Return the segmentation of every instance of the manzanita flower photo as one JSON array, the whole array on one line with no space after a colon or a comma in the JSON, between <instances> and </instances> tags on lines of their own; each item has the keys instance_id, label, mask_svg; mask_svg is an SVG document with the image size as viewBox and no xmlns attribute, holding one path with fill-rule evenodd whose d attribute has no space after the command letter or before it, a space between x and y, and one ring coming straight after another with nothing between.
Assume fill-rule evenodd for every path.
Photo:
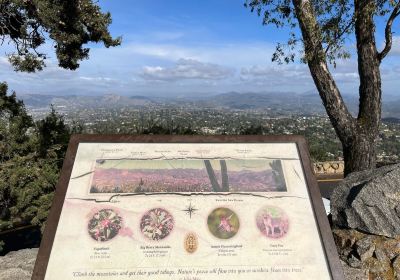
<instances>
[{"instance_id":1,"label":"manzanita flower photo","mask_svg":"<svg viewBox=\"0 0 400 280\"><path fill-rule=\"evenodd\" d=\"M167 211L161 208L155 208L146 212L143 216L141 220L140 227L141 231L148 239L155 240L159 240L163 239L169 235L173 229L174 225L174 220L172 215Z\"/></svg>"},{"instance_id":2,"label":"manzanita flower photo","mask_svg":"<svg viewBox=\"0 0 400 280\"><path fill-rule=\"evenodd\" d=\"M118 233L122 226L122 219L114 210L110 209L102 209L94 214L89 222L88 227L88 231L91 237L97 241L106 241L111 239L115 237Z\"/></svg>"}]
</instances>

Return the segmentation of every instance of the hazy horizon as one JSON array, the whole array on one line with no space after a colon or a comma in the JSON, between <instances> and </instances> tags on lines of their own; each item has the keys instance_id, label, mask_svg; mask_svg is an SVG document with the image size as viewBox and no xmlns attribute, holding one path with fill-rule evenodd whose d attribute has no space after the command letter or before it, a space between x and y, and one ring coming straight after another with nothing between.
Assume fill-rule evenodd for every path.
<instances>
[{"instance_id":1,"label":"hazy horizon","mask_svg":"<svg viewBox=\"0 0 400 280\"><path fill-rule=\"evenodd\" d=\"M319 98L318 90L301 92L289 91L246 91L208 92L195 92L175 94L173 93L164 94L160 93L147 93L143 92L129 93L107 92L101 93L77 93L73 92L65 93L23 93L17 92L17 97L23 99L27 96L43 96L60 97L58 98L75 96L90 97L105 97L109 96L132 97L140 97L152 99L177 99L196 100L207 99L228 94L247 95L245 94L251 95L268 96L275 95L278 99L284 95L294 95L300 97L308 96L309 97L314 95L315 97ZM384 102L395 101L400 101L400 94L383 94L382 98ZM358 100L358 92L341 92L343 98Z\"/></svg>"}]
</instances>

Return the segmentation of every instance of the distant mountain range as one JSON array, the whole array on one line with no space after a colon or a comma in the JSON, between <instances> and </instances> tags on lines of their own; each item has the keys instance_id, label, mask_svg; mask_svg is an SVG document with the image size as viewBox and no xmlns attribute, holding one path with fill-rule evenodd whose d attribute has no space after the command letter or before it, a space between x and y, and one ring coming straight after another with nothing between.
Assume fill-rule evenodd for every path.
<instances>
[{"instance_id":1,"label":"distant mountain range","mask_svg":"<svg viewBox=\"0 0 400 280\"><path fill-rule=\"evenodd\" d=\"M140 108L157 105L178 106L189 106L199 108L215 108L245 110L254 109L262 109L281 114L326 114L320 98L317 93L305 93L301 94L290 92L262 93L246 93L230 92L203 97L182 97L170 98L147 96L125 96L114 94L108 94L100 96L71 95L65 96L31 94L19 95L18 97L22 99L28 108L34 109L47 107L51 104L59 108L73 109L88 108L116 108L121 107ZM389 118L393 121L400 118L400 97L391 97L383 101L383 118ZM358 109L358 100L356 96L344 95L344 99L350 111L355 115Z\"/></svg>"},{"instance_id":2,"label":"distant mountain range","mask_svg":"<svg viewBox=\"0 0 400 280\"><path fill-rule=\"evenodd\" d=\"M33 94L27 94L17 96L22 99L27 107L38 108L42 108L50 106L52 104L57 107L63 106L72 108L97 107L110 107L133 106L146 106L150 104L156 102L144 96L134 96L130 97L122 96L114 94L109 94L101 96L92 96L72 95L60 96Z\"/></svg>"}]
</instances>

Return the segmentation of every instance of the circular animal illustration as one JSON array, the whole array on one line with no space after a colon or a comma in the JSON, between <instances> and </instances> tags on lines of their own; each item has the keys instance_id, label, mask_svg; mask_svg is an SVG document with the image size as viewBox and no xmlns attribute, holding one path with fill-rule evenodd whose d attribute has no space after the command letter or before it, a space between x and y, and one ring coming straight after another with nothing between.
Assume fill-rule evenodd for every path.
<instances>
[{"instance_id":1,"label":"circular animal illustration","mask_svg":"<svg viewBox=\"0 0 400 280\"><path fill-rule=\"evenodd\" d=\"M115 237L118 233L122 226L122 219L114 210L110 209L102 209L94 214L90 220L88 224L88 231L90 236L97 241L101 241L101 242L109 240Z\"/></svg>"},{"instance_id":2,"label":"circular animal illustration","mask_svg":"<svg viewBox=\"0 0 400 280\"><path fill-rule=\"evenodd\" d=\"M289 221L288 217L284 211L278 207L272 206L266 206L259 210L257 214L256 220L257 226L264 236L275 239L281 238L287 234L289 227Z\"/></svg>"},{"instance_id":3,"label":"circular animal illustration","mask_svg":"<svg viewBox=\"0 0 400 280\"><path fill-rule=\"evenodd\" d=\"M195 233L190 232L185 236L184 243L185 250L189 253L193 253L197 250L198 246L198 239Z\"/></svg>"},{"instance_id":4,"label":"circular animal illustration","mask_svg":"<svg viewBox=\"0 0 400 280\"><path fill-rule=\"evenodd\" d=\"M239 219L236 213L230 209L226 208L216 208L209 214L207 222L210 232L216 237L220 239L227 239L231 238L236 235L239 229L240 225Z\"/></svg>"},{"instance_id":5,"label":"circular animal illustration","mask_svg":"<svg viewBox=\"0 0 400 280\"><path fill-rule=\"evenodd\" d=\"M173 217L169 212L164 209L160 208L155 208L146 212L143 216L140 223L140 229L144 236L151 240L159 240L163 239L169 235L173 229L174 225L174 221Z\"/></svg>"}]
</instances>

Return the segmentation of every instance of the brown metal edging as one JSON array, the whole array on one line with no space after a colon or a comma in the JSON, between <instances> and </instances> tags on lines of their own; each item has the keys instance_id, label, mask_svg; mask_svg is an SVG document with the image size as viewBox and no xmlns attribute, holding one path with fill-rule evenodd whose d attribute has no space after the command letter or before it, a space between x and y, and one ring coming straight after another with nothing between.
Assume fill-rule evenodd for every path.
<instances>
[{"instance_id":1,"label":"brown metal edging","mask_svg":"<svg viewBox=\"0 0 400 280\"><path fill-rule=\"evenodd\" d=\"M312 167L309 153L307 147L307 143L305 137L301 141L297 143L299 154L302 164L303 172L306 178L307 186L315 219L317 223L317 227L320 236L329 270L333 280L345 280L342 266L337 251L336 245L334 241L330 225L326 215L326 212L322 202L322 198L319 189L316 179L311 167Z\"/></svg>"}]
</instances>

